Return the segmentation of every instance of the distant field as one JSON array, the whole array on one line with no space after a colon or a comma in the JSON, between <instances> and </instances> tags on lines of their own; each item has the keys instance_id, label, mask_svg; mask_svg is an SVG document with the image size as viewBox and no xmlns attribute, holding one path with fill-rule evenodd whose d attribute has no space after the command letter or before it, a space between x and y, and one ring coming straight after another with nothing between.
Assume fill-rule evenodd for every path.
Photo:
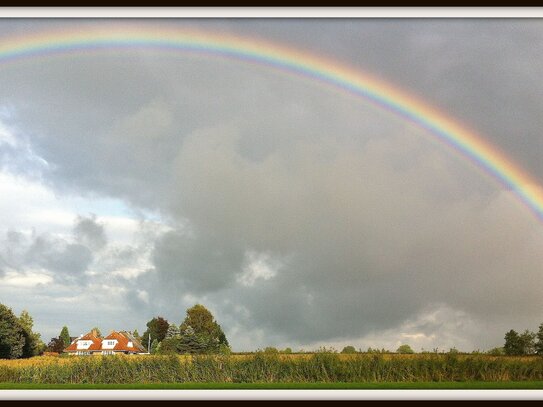
<instances>
[{"instance_id":1,"label":"distant field","mask_svg":"<svg viewBox=\"0 0 543 407\"><path fill-rule=\"evenodd\" d=\"M17 360L0 360L0 388L56 388L49 386L65 385L77 388L95 388L87 386L137 386L141 388L543 388L543 357L514 357L479 355L433 354L398 355L394 354L362 354L346 355L331 353L297 354L288 355L260 353L246 355L214 356L154 356L112 356L62 357L46 356Z\"/></svg>"}]
</instances>

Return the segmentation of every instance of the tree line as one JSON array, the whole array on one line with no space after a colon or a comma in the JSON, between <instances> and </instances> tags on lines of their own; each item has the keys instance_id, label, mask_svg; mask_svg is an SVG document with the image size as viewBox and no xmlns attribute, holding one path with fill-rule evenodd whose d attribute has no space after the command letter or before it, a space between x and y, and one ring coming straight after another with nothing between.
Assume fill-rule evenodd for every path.
<instances>
[{"instance_id":1,"label":"tree line","mask_svg":"<svg viewBox=\"0 0 543 407\"><path fill-rule=\"evenodd\" d=\"M155 317L146 323L147 329L141 337L136 330L129 332L152 354L187 354L230 353L229 344L221 327L215 320L211 312L202 305L198 304L186 310L186 316L179 326L160 316ZM71 342L68 329L65 325L61 331L58 338L52 338L47 348L50 352L61 353ZM92 329L101 338L100 328L96 327Z\"/></svg>"},{"instance_id":2,"label":"tree line","mask_svg":"<svg viewBox=\"0 0 543 407\"><path fill-rule=\"evenodd\" d=\"M159 316L152 319L147 323L147 329L141 338L142 344L147 347L150 344L150 353L155 354L195 354L218 353L230 353L231 350L227 339L221 327L215 320L210 311L206 309L203 305L198 304L186 310L186 317L178 326L174 323L170 323L164 318Z\"/></svg>"},{"instance_id":3,"label":"tree line","mask_svg":"<svg viewBox=\"0 0 543 407\"><path fill-rule=\"evenodd\" d=\"M6 359L29 358L43 353L46 347L42 341L39 333L33 331L33 319L27 311L23 310L18 318L11 309L0 303L0 358Z\"/></svg>"},{"instance_id":4,"label":"tree line","mask_svg":"<svg viewBox=\"0 0 543 407\"><path fill-rule=\"evenodd\" d=\"M207 308L201 304L197 304L186 310L185 319L178 325L171 323L161 316L153 317L146 325L147 329L141 337L136 329L130 333L141 342L143 346L153 354L207 354L220 353L227 354L231 352L229 343L221 327ZM46 351L60 353L72 342L67 326L63 327L58 337L53 339L46 346L42 340L39 333L33 331L33 319L27 311L23 310L18 318L8 306L0 304L0 359L8 359L27 358L42 354ZM519 333L512 329L506 333L504 346L489 350L486 354L497 355L543 355L543 323L541 323L537 334L526 329L523 333ZM404 344L397 349L395 353L415 353L408 345ZM271 346L263 350L267 353L292 353L290 347L281 352ZM353 346L345 346L340 353L362 353ZM367 353L391 353L390 351L369 348ZM101 336L100 329L95 326L94 330ZM449 353L459 353L454 347Z\"/></svg>"},{"instance_id":5,"label":"tree line","mask_svg":"<svg viewBox=\"0 0 543 407\"><path fill-rule=\"evenodd\" d=\"M148 346L151 354L191 354L230 353L231 351L228 341L221 327L207 308L199 304L187 309L185 318L178 326L159 316L153 318L146 324L147 329L141 337L135 329L131 333L147 350ZM18 318L10 308L0 303L0 359L10 359L27 358L40 355L46 352L62 353L72 342L67 325L63 327L58 337L52 338L46 346L42 340L39 333L33 331L33 319L25 309ZM100 338L102 336L99 327L92 328Z\"/></svg>"},{"instance_id":6,"label":"tree line","mask_svg":"<svg viewBox=\"0 0 543 407\"><path fill-rule=\"evenodd\" d=\"M505 334L505 343L503 349L503 353L507 355L530 355L534 354L543 355L543 323L540 323L538 333L531 332L527 329L523 332L519 334L519 333L512 329Z\"/></svg>"}]
</instances>

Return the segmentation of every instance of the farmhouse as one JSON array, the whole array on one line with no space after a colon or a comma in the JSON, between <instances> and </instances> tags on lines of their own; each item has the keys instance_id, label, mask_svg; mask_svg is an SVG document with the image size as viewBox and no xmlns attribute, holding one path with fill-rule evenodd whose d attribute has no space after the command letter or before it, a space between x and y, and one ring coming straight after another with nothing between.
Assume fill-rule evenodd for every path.
<instances>
[{"instance_id":1,"label":"farmhouse","mask_svg":"<svg viewBox=\"0 0 543 407\"><path fill-rule=\"evenodd\" d=\"M101 355L126 354L138 354L147 352L141 344L132 334L124 331L113 331L107 336L103 338L99 337L96 331L94 330L79 337L72 341L70 345L64 351L73 355Z\"/></svg>"}]
</instances>

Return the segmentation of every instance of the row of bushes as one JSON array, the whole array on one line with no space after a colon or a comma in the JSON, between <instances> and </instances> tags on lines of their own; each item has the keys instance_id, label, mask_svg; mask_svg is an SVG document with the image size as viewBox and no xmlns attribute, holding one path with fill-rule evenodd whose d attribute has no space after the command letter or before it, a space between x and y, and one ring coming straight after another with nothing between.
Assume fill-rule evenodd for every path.
<instances>
[{"instance_id":1,"label":"row of bushes","mask_svg":"<svg viewBox=\"0 0 543 407\"><path fill-rule=\"evenodd\" d=\"M408 358L377 355L354 355L348 358L341 358L338 354L318 353L304 358L286 357L260 352L250 357L238 358L226 355L181 357L177 356L103 356L60 358L50 358L40 363L0 363L0 382L21 383L150 383L205 382L267 383L276 382L388 382L471 381L504 381L543 380L543 358L519 358L480 356L434 355L414 355Z\"/></svg>"}]
</instances>

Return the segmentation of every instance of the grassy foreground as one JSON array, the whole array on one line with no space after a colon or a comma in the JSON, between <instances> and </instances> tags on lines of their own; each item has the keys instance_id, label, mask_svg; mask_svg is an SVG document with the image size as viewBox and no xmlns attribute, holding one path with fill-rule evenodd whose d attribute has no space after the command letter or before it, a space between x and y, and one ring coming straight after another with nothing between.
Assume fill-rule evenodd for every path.
<instances>
[{"instance_id":1,"label":"grassy foreground","mask_svg":"<svg viewBox=\"0 0 543 407\"><path fill-rule=\"evenodd\" d=\"M389 390L414 389L422 390L439 389L484 389L488 390L517 389L521 390L532 389L543 389L543 381L523 381L519 382L392 382L370 383L343 383L339 382L333 383L165 383L161 384L157 383L142 384L138 383L116 384L52 384L30 383L0 383L0 390L49 390L60 389L83 390L133 390L192 390L196 389L221 390L252 389L256 390L279 389L297 389L320 390L330 389Z\"/></svg>"},{"instance_id":2,"label":"grassy foreground","mask_svg":"<svg viewBox=\"0 0 543 407\"><path fill-rule=\"evenodd\" d=\"M47 386L66 385L84 386L74 388L90 388L87 386L136 386L144 388L337 388L408 388L543 388L543 357L512 357L481 355L432 354L397 355L369 354L342 355L333 353L322 353L295 355L282 355L259 352L249 355L160 356L156 355L140 356L39 357L23 360L0 360L0 384L4 389L16 386L37 386L41 388L53 388Z\"/></svg>"}]
</instances>

